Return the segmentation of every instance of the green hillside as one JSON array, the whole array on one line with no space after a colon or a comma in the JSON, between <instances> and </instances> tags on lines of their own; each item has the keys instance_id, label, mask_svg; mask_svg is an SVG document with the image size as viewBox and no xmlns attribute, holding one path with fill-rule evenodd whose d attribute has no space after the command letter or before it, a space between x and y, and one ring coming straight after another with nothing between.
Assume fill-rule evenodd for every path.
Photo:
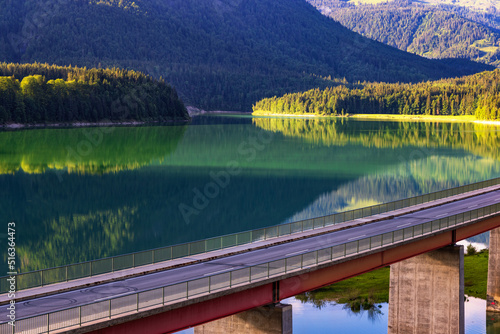
<instances>
[{"instance_id":1,"label":"green hillside","mask_svg":"<svg viewBox=\"0 0 500 334\"><path fill-rule=\"evenodd\" d=\"M430 58L464 58L500 67L500 18L497 14L481 12L464 7L455 6L432 6L410 1L397 1L375 5L356 5L336 0L307 0L322 12L348 28L365 36L400 49L406 51Z\"/></svg>"},{"instance_id":2,"label":"green hillside","mask_svg":"<svg viewBox=\"0 0 500 334\"><path fill-rule=\"evenodd\" d=\"M158 78L161 76L176 87L182 99L188 104L206 109L249 110L254 102L264 97L338 84L338 78L354 82L358 80L383 81L417 81L469 74L486 68L474 63L449 61L444 62L432 61L408 54L362 37L325 17L304 0L171 0L167 1L153 0L89 0L62 0L51 6L28 0L0 0L0 60L20 62L41 62L92 67L119 67L143 71Z\"/></svg>"},{"instance_id":3,"label":"green hillside","mask_svg":"<svg viewBox=\"0 0 500 334\"><path fill-rule=\"evenodd\" d=\"M418 2L423 4L435 6L442 6L451 5L473 10L479 12L495 12L495 10L500 10L500 3L495 0L422 0ZM348 0L348 2L355 4L373 4L384 3L397 2L397 0Z\"/></svg>"}]
</instances>

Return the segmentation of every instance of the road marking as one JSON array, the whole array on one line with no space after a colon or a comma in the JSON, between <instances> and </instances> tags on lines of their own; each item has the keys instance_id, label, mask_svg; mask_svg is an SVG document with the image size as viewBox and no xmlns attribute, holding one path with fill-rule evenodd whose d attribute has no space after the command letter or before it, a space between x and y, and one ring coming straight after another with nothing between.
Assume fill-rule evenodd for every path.
<instances>
[{"instance_id":1,"label":"road marking","mask_svg":"<svg viewBox=\"0 0 500 334\"><path fill-rule=\"evenodd\" d=\"M468 208L473 208L478 206L478 204L474 204L476 205L469 206Z\"/></svg>"},{"instance_id":2,"label":"road marking","mask_svg":"<svg viewBox=\"0 0 500 334\"><path fill-rule=\"evenodd\" d=\"M400 225L396 227L401 227L406 226L412 224L410 223L412 222L401 225Z\"/></svg>"},{"instance_id":3,"label":"road marking","mask_svg":"<svg viewBox=\"0 0 500 334\"><path fill-rule=\"evenodd\" d=\"M295 255L296 254L308 251L310 249L305 249L307 250L303 250L287 254L285 256Z\"/></svg>"},{"instance_id":4,"label":"road marking","mask_svg":"<svg viewBox=\"0 0 500 334\"><path fill-rule=\"evenodd\" d=\"M123 295L132 294L136 294L136 292L134 291L128 291L128 292L116 295L112 295L98 299L94 300L94 302L96 302L104 300L118 297Z\"/></svg>"},{"instance_id":5,"label":"road marking","mask_svg":"<svg viewBox=\"0 0 500 334\"><path fill-rule=\"evenodd\" d=\"M448 213L446 213L439 215L435 216L435 218L442 217L448 215Z\"/></svg>"},{"instance_id":6,"label":"road marking","mask_svg":"<svg viewBox=\"0 0 500 334\"><path fill-rule=\"evenodd\" d=\"M364 235L362 235L355 237L347 239L347 240L351 240L359 238L366 236L366 234Z\"/></svg>"},{"instance_id":7,"label":"road marking","mask_svg":"<svg viewBox=\"0 0 500 334\"><path fill-rule=\"evenodd\" d=\"M222 269L224 270L220 270L218 271L205 274L202 276L207 276L212 275L226 271L231 270L229 269Z\"/></svg>"}]
</instances>

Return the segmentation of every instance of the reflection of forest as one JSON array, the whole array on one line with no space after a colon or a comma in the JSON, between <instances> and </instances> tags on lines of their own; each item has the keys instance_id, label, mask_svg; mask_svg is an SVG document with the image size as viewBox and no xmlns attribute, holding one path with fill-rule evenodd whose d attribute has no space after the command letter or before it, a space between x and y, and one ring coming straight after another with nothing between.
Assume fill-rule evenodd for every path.
<instances>
[{"instance_id":1,"label":"reflection of forest","mask_svg":"<svg viewBox=\"0 0 500 334\"><path fill-rule=\"evenodd\" d=\"M500 334L500 314L496 312L487 312L486 321L486 330L487 334Z\"/></svg>"},{"instance_id":2,"label":"reflection of forest","mask_svg":"<svg viewBox=\"0 0 500 334\"><path fill-rule=\"evenodd\" d=\"M203 190L203 186L213 181L204 169L145 167L139 170L125 171L114 174L94 175L62 174L63 182L59 182L56 173L30 174L18 172L13 175L0 175L0 203L0 215L16 222L18 229L18 253L22 272L116 255L223 235L277 224L283 221L293 212L293 208L304 208L320 194L336 188L350 179L324 179L299 176L270 177L265 175L255 176L242 175L232 178L230 183L217 197L210 199L205 208L190 216L189 224L185 222L179 208L180 202L193 207L194 189Z\"/></svg>"},{"instance_id":3,"label":"reflection of forest","mask_svg":"<svg viewBox=\"0 0 500 334\"><path fill-rule=\"evenodd\" d=\"M97 129L51 129L0 133L0 216L16 221L20 225L18 250L22 272L169 245L273 225L286 221L318 216L443 189L500 175L496 146L496 133L487 127L476 133L473 125L421 123L367 122L336 120L253 119L253 124L203 124L184 126L117 128L111 133L104 134L89 154L76 157L68 155L68 147L77 149L81 143L90 140L84 131L93 131ZM190 216L190 223L186 224L179 209L179 204L193 205L194 191L213 181L209 173L224 171L228 161L238 161L242 173L231 178L230 183L200 211ZM271 131L276 134L269 145L255 151L255 157L251 160L248 148L241 154L240 145ZM465 151L479 151L476 157ZM407 148L419 146L416 152ZM431 149L420 155L428 145Z\"/></svg>"},{"instance_id":4,"label":"reflection of forest","mask_svg":"<svg viewBox=\"0 0 500 334\"><path fill-rule=\"evenodd\" d=\"M86 214L76 214L68 216L59 216L43 222L43 229L56 232L51 234L50 238L32 239L20 243L17 250L22 271L28 271L35 268L47 268L55 265L55 258L63 260L71 253L70 263L84 262L89 258L101 258L103 254L111 254L121 251L126 244L134 240L134 233L132 224L137 217L137 208L122 207L115 210L97 211ZM76 250L67 249L70 245L76 245ZM32 227L36 231L40 227Z\"/></svg>"},{"instance_id":5,"label":"reflection of forest","mask_svg":"<svg viewBox=\"0 0 500 334\"><path fill-rule=\"evenodd\" d=\"M216 125L200 126L127 127L108 129L97 128L75 129L52 129L0 132L0 174L12 173L21 169L26 173L42 173L48 169L66 170L69 172L97 174L130 170L154 164L183 165L192 165L215 164L237 158L245 165L248 155L237 155L242 151L239 145L252 136L258 136L262 131L275 133L299 139L297 148L306 149L306 143L315 144L315 149L326 148L333 146L360 145L369 148L406 149L410 147L419 147L424 149L402 154L405 160L412 160L435 154L434 149L444 149L463 150L485 158L499 159L500 152L497 148L500 144L497 128L487 125L468 123L393 122L356 121L340 119L253 118L252 122L257 127ZM286 169L290 163L283 155L283 151L290 155L289 147L281 147L279 142L274 144L260 153L250 166L258 168L263 167L259 162L265 160L268 166ZM173 159L167 159L176 149L181 139L187 135L186 143ZM325 157L325 152L318 152L316 157ZM269 160L274 157L276 162Z\"/></svg>"},{"instance_id":6,"label":"reflection of forest","mask_svg":"<svg viewBox=\"0 0 500 334\"><path fill-rule=\"evenodd\" d=\"M471 156L460 158L441 156L433 156L425 159L413 161L389 168L385 171L367 175L341 186L337 189L322 194L307 207L296 213L287 220L289 222L321 216L327 213L341 212L416 196L451 188L500 176L500 164L492 160Z\"/></svg>"},{"instance_id":7,"label":"reflection of forest","mask_svg":"<svg viewBox=\"0 0 500 334\"><path fill-rule=\"evenodd\" d=\"M254 118L253 123L258 127L270 131L281 133L286 136L302 138L310 142L331 146L343 146L349 144L361 144L365 146L379 148L411 147L444 148L463 149L473 154L499 160L500 154L498 148L500 144L499 128L497 126L472 123L405 122L362 121L339 119L327 119L323 118L315 119L279 118Z\"/></svg>"},{"instance_id":8,"label":"reflection of forest","mask_svg":"<svg viewBox=\"0 0 500 334\"><path fill-rule=\"evenodd\" d=\"M345 146L355 144L376 148L399 147L423 147L424 149L408 156L414 159L403 160L397 165L384 171L370 174L348 183L335 190L322 194L313 202L287 219L288 222L316 217L329 213L340 212L424 194L484 180L500 176L500 166L497 161L500 157L498 147L500 143L500 129L494 126L470 123L453 123L362 121L339 119L253 118L252 123L260 128L321 145L334 146ZM441 156L437 149L449 148L462 149L477 155L463 157ZM489 232L470 238L471 242L489 243Z\"/></svg>"},{"instance_id":9,"label":"reflection of forest","mask_svg":"<svg viewBox=\"0 0 500 334\"><path fill-rule=\"evenodd\" d=\"M26 173L42 173L49 169L65 170L70 173L87 174L99 174L136 169L156 162L160 162L174 152L185 131L188 126L157 126L155 127L78 128L70 129L48 129L0 132L0 174L7 174L22 170Z\"/></svg>"},{"instance_id":10,"label":"reflection of forest","mask_svg":"<svg viewBox=\"0 0 500 334\"><path fill-rule=\"evenodd\" d=\"M382 315L379 304L388 302L389 294L389 266L345 280L311 291L294 296L303 303L309 303L320 309L329 304L343 304L343 308L350 313L358 314L366 312L368 319L375 320Z\"/></svg>"}]
</instances>

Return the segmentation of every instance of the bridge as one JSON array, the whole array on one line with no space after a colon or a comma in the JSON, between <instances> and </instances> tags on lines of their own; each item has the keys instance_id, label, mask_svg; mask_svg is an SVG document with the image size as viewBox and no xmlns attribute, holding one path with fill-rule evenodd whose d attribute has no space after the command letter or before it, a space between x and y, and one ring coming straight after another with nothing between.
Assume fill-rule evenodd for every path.
<instances>
[{"instance_id":1,"label":"bridge","mask_svg":"<svg viewBox=\"0 0 500 334\"><path fill-rule=\"evenodd\" d=\"M500 178L448 190L332 215L180 245L17 275L1 278L0 333L165 333L203 324L241 312L267 305L276 305L283 299L379 268L452 245L458 241L500 227ZM397 304L405 287L392 276L402 275L410 269L397 266L391 269L391 304ZM492 306L500 299L500 283L488 285ZM436 255L441 264L450 252L452 259L463 257L463 251L447 248L444 255ZM16 285L14 314L9 292L14 279ZM458 296L457 303L448 307L459 309L460 292L449 292ZM500 281L500 272L488 278L491 282ZM15 315L15 327L8 323ZM395 318L404 316L403 312L396 312ZM443 274L436 275L443 285ZM411 269L421 264L412 263ZM459 291L460 282L457 277L457 287ZM463 281L462 277L462 301L463 305Z\"/></svg>"}]
</instances>

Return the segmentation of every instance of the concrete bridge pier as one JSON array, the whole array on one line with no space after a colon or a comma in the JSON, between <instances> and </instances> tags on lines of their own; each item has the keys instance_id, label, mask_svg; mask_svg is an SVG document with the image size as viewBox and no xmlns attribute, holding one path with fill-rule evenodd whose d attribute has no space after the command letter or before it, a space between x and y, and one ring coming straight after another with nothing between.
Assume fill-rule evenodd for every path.
<instances>
[{"instance_id":1,"label":"concrete bridge pier","mask_svg":"<svg viewBox=\"0 0 500 334\"><path fill-rule=\"evenodd\" d=\"M259 307L220 319L195 327L194 334L239 334L243 333L248 334L292 334L292 305L278 303L276 304Z\"/></svg>"},{"instance_id":2,"label":"concrete bridge pier","mask_svg":"<svg viewBox=\"0 0 500 334\"><path fill-rule=\"evenodd\" d=\"M388 334L421 334L425 333L444 334L464 334L464 246L448 246L437 250L419 255L391 265L390 276L389 310L388 329Z\"/></svg>"},{"instance_id":3,"label":"concrete bridge pier","mask_svg":"<svg viewBox=\"0 0 500 334\"><path fill-rule=\"evenodd\" d=\"M488 266L487 293L487 312L500 312L500 228L497 228L490 231L489 253Z\"/></svg>"}]
</instances>

